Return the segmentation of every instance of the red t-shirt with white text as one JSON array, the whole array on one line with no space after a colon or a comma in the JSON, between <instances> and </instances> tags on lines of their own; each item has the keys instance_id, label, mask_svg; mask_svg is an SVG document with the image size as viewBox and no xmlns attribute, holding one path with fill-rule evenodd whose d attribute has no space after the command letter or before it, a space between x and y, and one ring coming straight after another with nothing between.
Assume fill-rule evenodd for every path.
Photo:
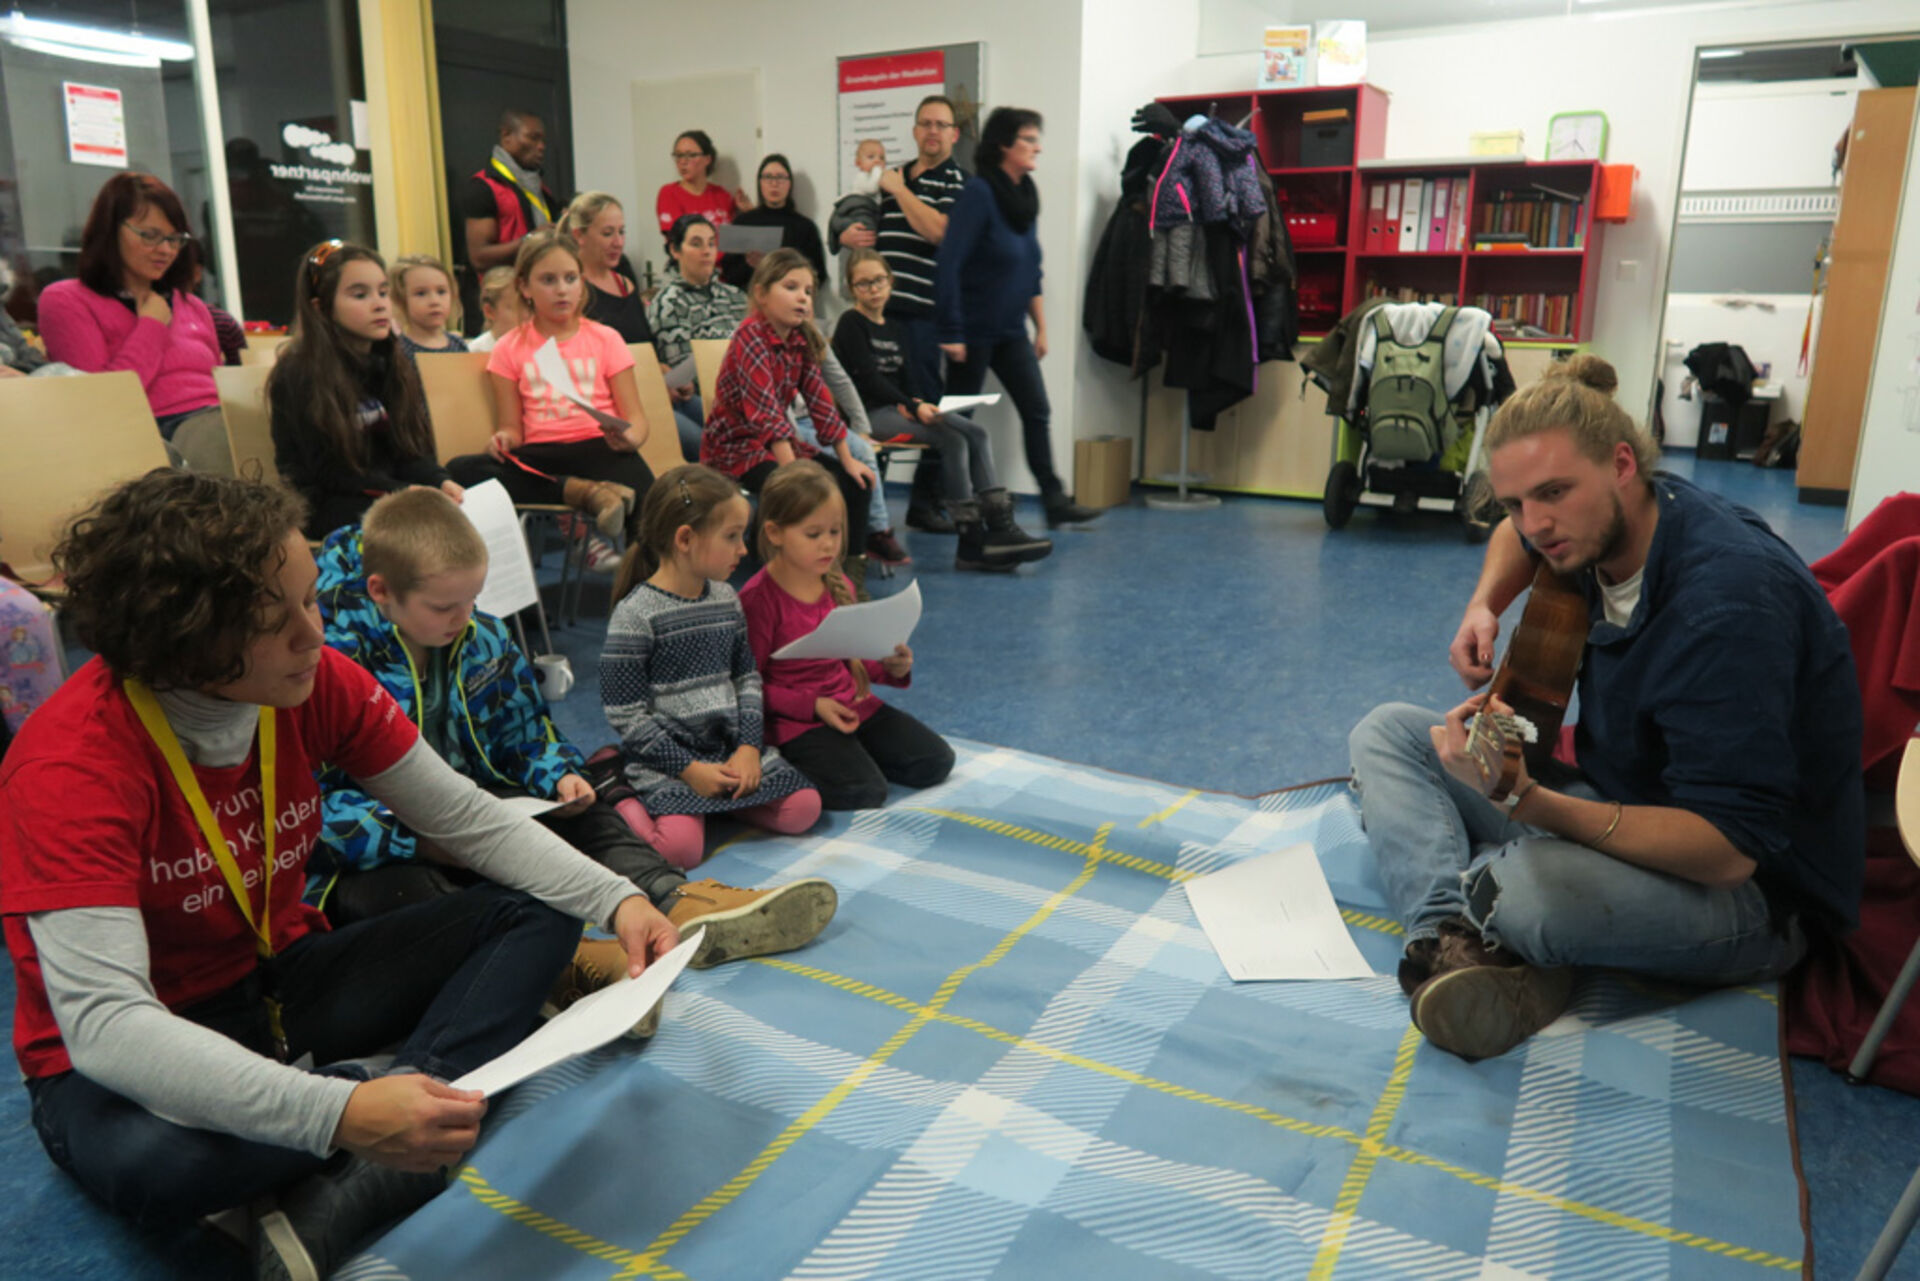
<instances>
[{"instance_id":1,"label":"red t-shirt with white text","mask_svg":"<svg viewBox=\"0 0 1920 1281\"><path fill-rule=\"evenodd\" d=\"M242 981L256 965L256 943L172 774L113 673L96 657L80 669L27 721L0 766L0 912L16 978L14 1048L27 1077L51 1076L72 1067L51 1010L25 917L32 913L94 907L139 908L146 931L151 981L160 1003L177 1011ZM320 831L320 795L313 772L325 760L361 779L393 767L418 738L418 729L368 672L334 650L324 650L311 697L300 707L278 711L275 864L271 885L271 938L276 952L327 923L317 910L302 904L308 858ZM258 913L263 856L257 744L242 765L193 769L228 840Z\"/></svg>"}]
</instances>

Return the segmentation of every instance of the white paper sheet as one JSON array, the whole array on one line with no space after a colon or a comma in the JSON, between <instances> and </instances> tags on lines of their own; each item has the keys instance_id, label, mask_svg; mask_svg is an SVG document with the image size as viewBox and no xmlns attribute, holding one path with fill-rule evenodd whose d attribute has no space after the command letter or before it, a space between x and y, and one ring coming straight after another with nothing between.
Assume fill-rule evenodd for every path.
<instances>
[{"instance_id":1,"label":"white paper sheet","mask_svg":"<svg viewBox=\"0 0 1920 1281\"><path fill-rule=\"evenodd\" d=\"M490 1097L551 1066L604 1045L630 1030L663 996L697 950L705 931L703 926L666 955L653 962L638 978L625 978L583 998L536 1030L514 1048L451 1083L454 1089L479 1090Z\"/></svg>"},{"instance_id":2,"label":"white paper sheet","mask_svg":"<svg viewBox=\"0 0 1920 1281\"><path fill-rule=\"evenodd\" d=\"M597 409L591 400L580 392L554 339L550 338L535 351L534 360L536 370L542 379L564 398L589 415L610 435L624 434L630 426L625 420Z\"/></svg>"},{"instance_id":3,"label":"white paper sheet","mask_svg":"<svg viewBox=\"0 0 1920 1281\"><path fill-rule=\"evenodd\" d=\"M694 357L690 355L665 371L665 384L671 391L694 384L697 377L697 366Z\"/></svg>"},{"instance_id":4,"label":"white paper sheet","mask_svg":"<svg viewBox=\"0 0 1920 1281\"><path fill-rule=\"evenodd\" d=\"M834 607L814 631L774 651L773 659L883 659L892 654L895 646L907 643L922 613L922 600L917 580L895 595L863 603Z\"/></svg>"},{"instance_id":5,"label":"white paper sheet","mask_svg":"<svg viewBox=\"0 0 1920 1281\"><path fill-rule=\"evenodd\" d=\"M509 617L539 600L538 588L523 531L509 495L500 481L489 481L466 489L460 508L485 540L489 554L488 574L477 602L479 609L499 617Z\"/></svg>"},{"instance_id":6,"label":"white paper sheet","mask_svg":"<svg viewBox=\"0 0 1920 1281\"><path fill-rule=\"evenodd\" d=\"M941 397L936 406L941 413L958 413L977 406L990 406L998 403L1001 398L1000 393L988 393L976 395L950 395Z\"/></svg>"},{"instance_id":7,"label":"white paper sheet","mask_svg":"<svg viewBox=\"0 0 1920 1281\"><path fill-rule=\"evenodd\" d=\"M1237 981L1366 978L1375 974L1355 945L1340 914L1311 844L1299 844L1249 859L1215 873L1185 882L1184 888L1195 913L1230 977Z\"/></svg>"},{"instance_id":8,"label":"white paper sheet","mask_svg":"<svg viewBox=\"0 0 1920 1281\"><path fill-rule=\"evenodd\" d=\"M564 802L531 796L509 796L496 798L504 805L518 813L530 818L539 816L563 807Z\"/></svg>"},{"instance_id":9,"label":"white paper sheet","mask_svg":"<svg viewBox=\"0 0 1920 1281\"><path fill-rule=\"evenodd\" d=\"M724 253L768 253L781 248L785 230L778 226L769 226L726 224L718 228L718 247Z\"/></svg>"}]
</instances>

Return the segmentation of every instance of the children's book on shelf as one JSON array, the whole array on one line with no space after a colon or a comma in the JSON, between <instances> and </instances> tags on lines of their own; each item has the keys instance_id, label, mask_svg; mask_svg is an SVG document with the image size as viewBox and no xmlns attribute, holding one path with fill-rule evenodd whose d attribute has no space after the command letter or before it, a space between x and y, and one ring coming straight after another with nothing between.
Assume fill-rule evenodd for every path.
<instances>
[{"instance_id":1,"label":"children's book on shelf","mask_svg":"<svg viewBox=\"0 0 1920 1281\"><path fill-rule=\"evenodd\" d=\"M1305 87L1312 84L1311 70L1312 26L1295 26L1270 26L1265 29L1257 88L1263 89L1284 89Z\"/></svg>"},{"instance_id":2,"label":"children's book on shelf","mask_svg":"<svg viewBox=\"0 0 1920 1281\"><path fill-rule=\"evenodd\" d=\"M1363 83L1366 76L1366 23L1362 20L1335 20L1316 23L1315 30L1314 70L1317 83L1322 86L1354 85Z\"/></svg>"}]
</instances>

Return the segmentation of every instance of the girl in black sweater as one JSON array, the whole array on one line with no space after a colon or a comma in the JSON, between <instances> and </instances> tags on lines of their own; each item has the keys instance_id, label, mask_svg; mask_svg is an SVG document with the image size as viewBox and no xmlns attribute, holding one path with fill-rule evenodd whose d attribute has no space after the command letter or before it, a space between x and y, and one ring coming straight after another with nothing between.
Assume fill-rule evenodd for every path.
<instances>
[{"instance_id":1,"label":"girl in black sweater","mask_svg":"<svg viewBox=\"0 0 1920 1281\"><path fill-rule=\"evenodd\" d=\"M848 287L857 308L840 316L832 340L834 352L859 392L877 442L903 438L924 442L939 452L946 505L959 532L956 569L1009 572L1020 562L1042 559L1052 552L1052 541L1030 535L1015 523L1011 498L997 478L985 430L964 415L943 413L912 384L913 364L906 357L903 338L884 316L893 276L881 254L870 247L850 250L845 267Z\"/></svg>"},{"instance_id":2,"label":"girl in black sweater","mask_svg":"<svg viewBox=\"0 0 1920 1281\"><path fill-rule=\"evenodd\" d=\"M358 522L368 506L381 495L411 486L437 487L457 502L464 493L440 464L415 364L398 351L386 267L379 255L367 248L334 240L317 245L301 262L295 285L296 310L290 339L283 347L266 384L276 465L282 476L308 501L307 537L320 539L337 527Z\"/></svg>"}]
</instances>

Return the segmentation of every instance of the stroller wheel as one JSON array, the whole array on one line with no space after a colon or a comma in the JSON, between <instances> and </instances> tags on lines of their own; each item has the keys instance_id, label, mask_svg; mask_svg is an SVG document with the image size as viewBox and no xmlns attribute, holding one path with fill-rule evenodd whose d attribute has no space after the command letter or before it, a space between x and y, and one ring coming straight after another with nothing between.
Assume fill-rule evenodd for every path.
<instances>
[{"instance_id":1,"label":"stroller wheel","mask_svg":"<svg viewBox=\"0 0 1920 1281\"><path fill-rule=\"evenodd\" d=\"M1330 528L1338 530L1346 525L1358 503L1362 490L1360 475L1355 465L1349 461L1342 460L1334 464L1328 476L1323 501L1324 516Z\"/></svg>"}]
</instances>

